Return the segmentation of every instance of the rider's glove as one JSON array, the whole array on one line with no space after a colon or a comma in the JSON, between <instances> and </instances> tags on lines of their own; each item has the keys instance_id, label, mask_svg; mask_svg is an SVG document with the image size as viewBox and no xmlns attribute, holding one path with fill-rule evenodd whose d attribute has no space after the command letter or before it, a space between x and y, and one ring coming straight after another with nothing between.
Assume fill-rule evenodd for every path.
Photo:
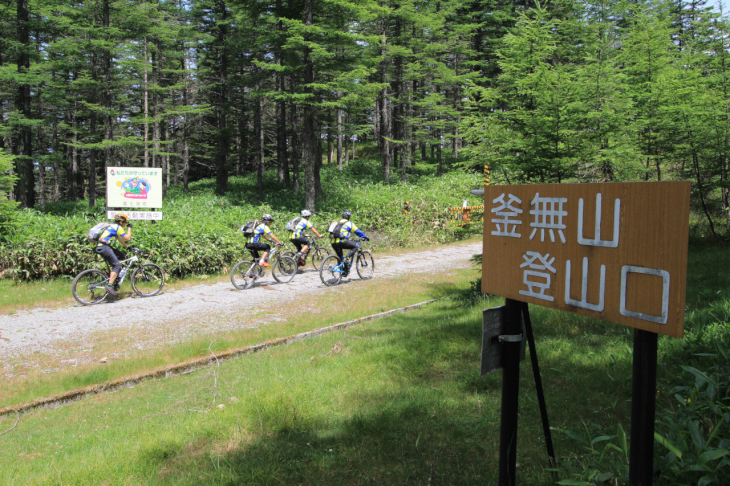
<instances>
[{"instance_id":1,"label":"rider's glove","mask_svg":"<svg viewBox=\"0 0 730 486\"><path fill-rule=\"evenodd\" d=\"M130 221L127 225L128 228L132 228L133 226L131 222Z\"/></svg>"},{"instance_id":2,"label":"rider's glove","mask_svg":"<svg viewBox=\"0 0 730 486\"><path fill-rule=\"evenodd\" d=\"M364 241L370 241L370 238L366 237L362 238Z\"/></svg>"}]
</instances>

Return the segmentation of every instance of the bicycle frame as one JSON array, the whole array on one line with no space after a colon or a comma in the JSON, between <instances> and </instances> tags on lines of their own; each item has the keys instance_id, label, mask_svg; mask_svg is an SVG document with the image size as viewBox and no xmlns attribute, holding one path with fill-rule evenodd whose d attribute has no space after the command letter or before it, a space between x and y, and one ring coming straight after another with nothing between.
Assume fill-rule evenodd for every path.
<instances>
[{"instance_id":1,"label":"bicycle frame","mask_svg":"<svg viewBox=\"0 0 730 486\"><path fill-rule=\"evenodd\" d=\"M137 255L133 255L132 257L124 260L120 261L121 264L127 263L120 272L120 276L117 282L114 283L121 286L126 277L129 273L129 269L131 268L133 263L140 261Z\"/></svg>"},{"instance_id":2,"label":"bicycle frame","mask_svg":"<svg viewBox=\"0 0 730 486\"><path fill-rule=\"evenodd\" d=\"M129 258L124 260L120 260L119 263L122 264L122 268L119 273L119 277L117 279L114 284L116 288L119 288L126 278L133 264L140 261L138 256L135 254ZM103 260L106 264L108 271L107 273L111 273L112 268L106 260Z\"/></svg>"},{"instance_id":3,"label":"bicycle frame","mask_svg":"<svg viewBox=\"0 0 730 486\"><path fill-rule=\"evenodd\" d=\"M272 260L273 261L275 256L278 254L280 246L284 246L282 245L274 244L272 249L270 250L268 260ZM254 256L254 250L247 250L250 252L252 260L256 265L259 260L260 260L260 256L258 258ZM259 251L263 251L261 250L256 250Z\"/></svg>"},{"instance_id":4,"label":"bicycle frame","mask_svg":"<svg viewBox=\"0 0 730 486\"><path fill-rule=\"evenodd\" d=\"M307 252L302 255L304 261L312 252L317 250L321 248L325 248L326 249L325 245L320 245L317 241L317 239L310 235L304 235L304 237L309 241L308 248Z\"/></svg>"},{"instance_id":5,"label":"bicycle frame","mask_svg":"<svg viewBox=\"0 0 730 486\"><path fill-rule=\"evenodd\" d=\"M357 247L356 251L349 257L349 267L353 269L353 264L356 256L358 256L362 251L361 240L356 241ZM345 272L343 268L343 264L348 261L348 257L344 256L342 261L332 269L338 272L344 274Z\"/></svg>"}]
</instances>

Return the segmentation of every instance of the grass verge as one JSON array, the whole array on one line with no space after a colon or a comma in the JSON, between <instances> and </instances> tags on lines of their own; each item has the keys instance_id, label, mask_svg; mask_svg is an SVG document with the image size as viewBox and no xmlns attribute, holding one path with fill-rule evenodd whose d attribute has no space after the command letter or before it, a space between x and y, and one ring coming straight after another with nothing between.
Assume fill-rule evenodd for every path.
<instances>
[{"instance_id":1,"label":"grass verge","mask_svg":"<svg viewBox=\"0 0 730 486\"><path fill-rule=\"evenodd\" d=\"M421 310L363 324L310 340L232 360L186 375L146 382L136 387L94 397L53 410L38 410L22 417L19 425L2 439L6 446L0 453L0 482L7 484L40 484L50 481L65 484L88 484L103 480L110 484L372 484L491 484L495 482L499 429L500 373L478 377L482 308L500 304L502 299L467 300L464 291ZM626 417L628 385L608 377L630 374L625 334L585 319L546 322L545 314L535 312L552 424L563 429L585 420ZM520 477L528 484L547 483L546 458L528 364L523 364L520 428ZM564 451L572 446L558 436L557 449ZM0 422L1 428L9 427L16 418L11 416ZM597 333L609 338L608 343L594 337ZM575 390L581 390L581 400L575 400Z\"/></svg>"}]
</instances>

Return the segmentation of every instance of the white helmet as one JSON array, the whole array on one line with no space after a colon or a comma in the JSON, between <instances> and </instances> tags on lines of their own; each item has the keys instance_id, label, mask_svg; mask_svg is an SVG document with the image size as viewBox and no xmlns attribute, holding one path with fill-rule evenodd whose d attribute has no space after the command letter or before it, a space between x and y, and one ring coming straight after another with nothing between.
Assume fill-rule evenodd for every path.
<instances>
[{"instance_id":1,"label":"white helmet","mask_svg":"<svg viewBox=\"0 0 730 486\"><path fill-rule=\"evenodd\" d=\"M309 210L305 209L300 212L301 216L306 218L307 217L311 217L312 215L312 214Z\"/></svg>"}]
</instances>

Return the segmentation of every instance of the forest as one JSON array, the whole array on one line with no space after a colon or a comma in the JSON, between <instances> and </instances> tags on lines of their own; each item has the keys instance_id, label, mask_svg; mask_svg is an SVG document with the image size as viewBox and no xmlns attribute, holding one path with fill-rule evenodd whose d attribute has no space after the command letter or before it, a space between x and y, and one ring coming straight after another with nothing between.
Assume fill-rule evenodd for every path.
<instances>
[{"instance_id":1,"label":"forest","mask_svg":"<svg viewBox=\"0 0 730 486\"><path fill-rule=\"evenodd\" d=\"M495 183L692 180L694 207L705 216L711 235L725 234L730 226L730 59L728 51L730 25L720 9L701 0L552 0L542 3L529 0L103 0L68 2L61 0L1 0L0 11L0 220L14 207L41 208L53 202L87 200L89 208L104 198L106 166L158 167L163 170L165 188L211 178L217 194L226 195L230 176L256 174L258 199L264 200L264 172L273 170L280 188L303 195L306 207L314 210L324 191L320 174L323 163L341 167L359 156L379 160L383 182L406 181L418 161L429 161L439 176L445 159L472 171L489 164Z\"/></svg>"}]
</instances>

